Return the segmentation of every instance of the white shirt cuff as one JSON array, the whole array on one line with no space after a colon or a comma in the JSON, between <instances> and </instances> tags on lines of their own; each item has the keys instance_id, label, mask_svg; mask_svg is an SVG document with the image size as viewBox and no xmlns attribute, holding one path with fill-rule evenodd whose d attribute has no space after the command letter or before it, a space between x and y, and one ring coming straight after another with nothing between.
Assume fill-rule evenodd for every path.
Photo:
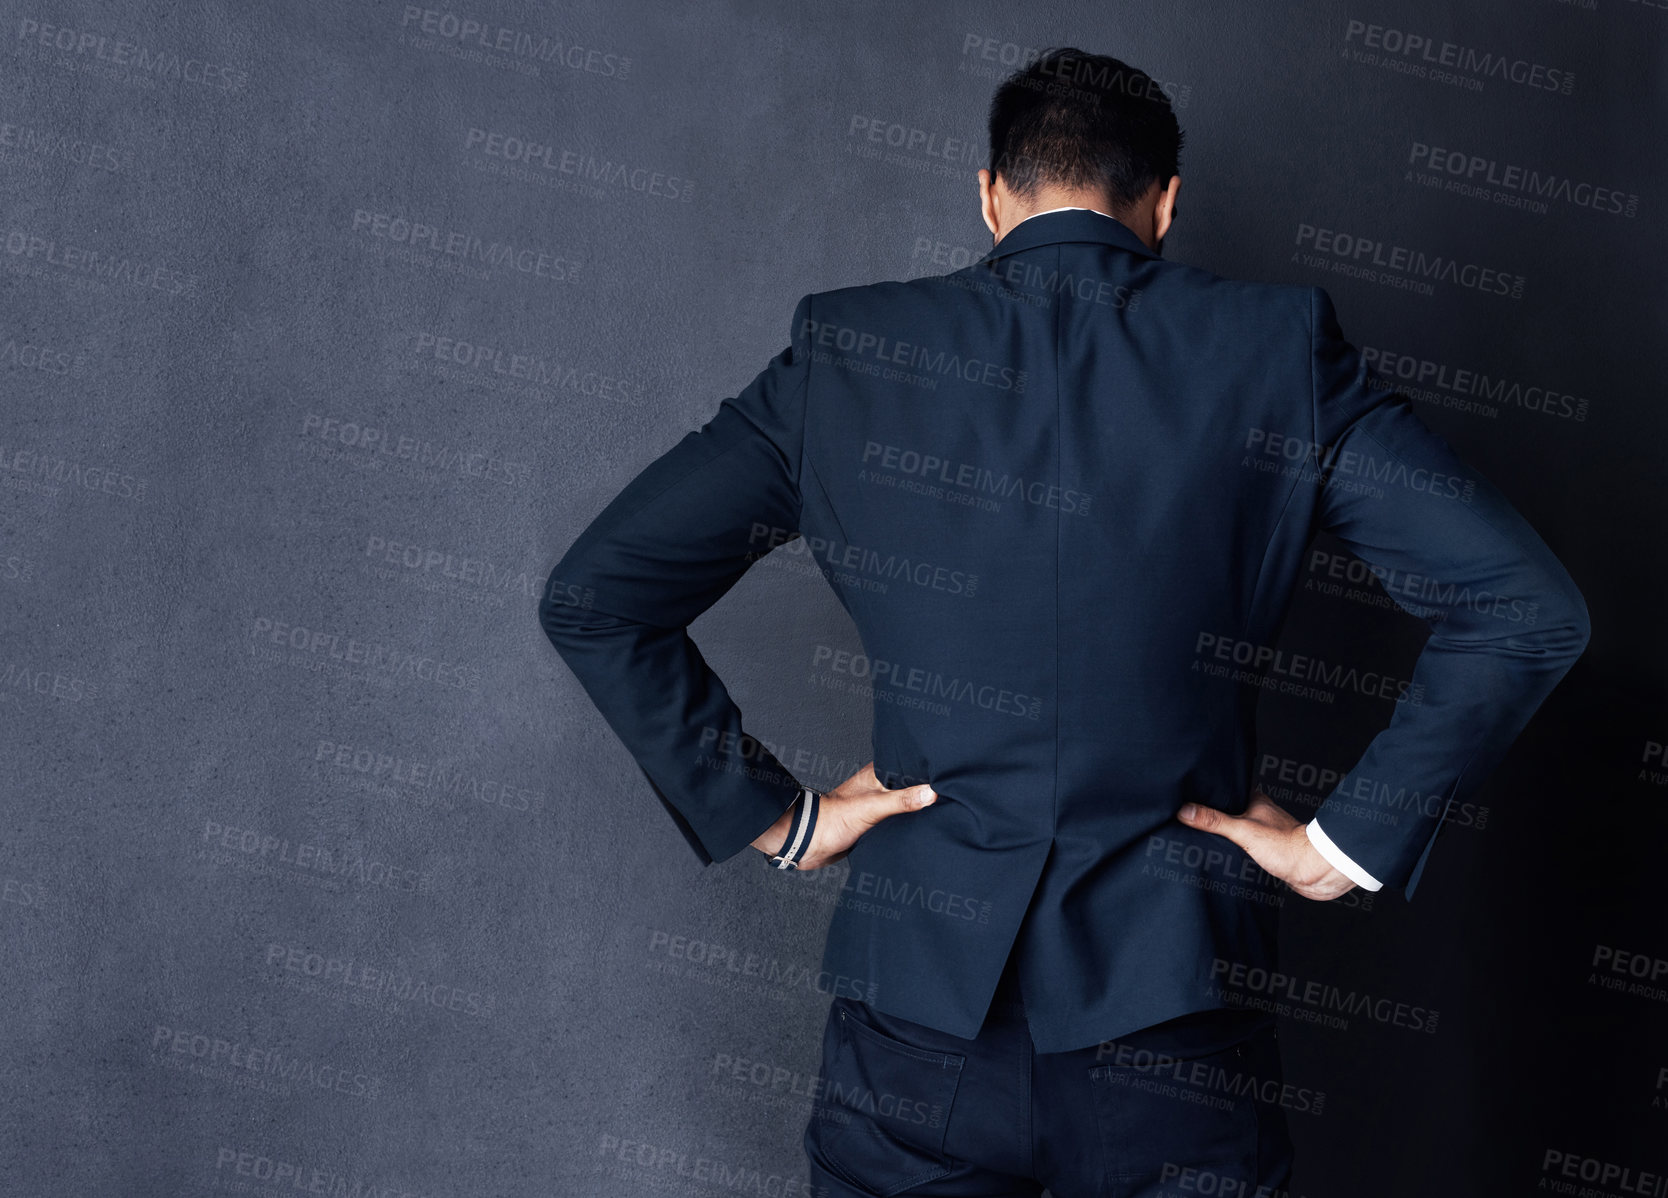
<instances>
[{"instance_id":1,"label":"white shirt cuff","mask_svg":"<svg viewBox=\"0 0 1668 1198\"><path fill-rule=\"evenodd\" d=\"M1327 836L1316 820L1310 820L1306 825L1306 834L1313 845L1332 866L1362 888L1369 891L1378 891L1383 884L1371 876L1349 857Z\"/></svg>"}]
</instances>

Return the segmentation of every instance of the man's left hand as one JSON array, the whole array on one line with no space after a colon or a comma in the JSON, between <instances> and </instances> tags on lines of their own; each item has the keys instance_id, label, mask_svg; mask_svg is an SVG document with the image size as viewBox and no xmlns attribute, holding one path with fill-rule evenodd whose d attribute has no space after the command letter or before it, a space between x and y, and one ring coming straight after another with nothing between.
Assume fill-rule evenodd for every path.
<instances>
[{"instance_id":1,"label":"man's left hand","mask_svg":"<svg viewBox=\"0 0 1668 1198\"><path fill-rule=\"evenodd\" d=\"M936 801L937 795L927 783L890 790L880 783L871 760L835 789L822 796L811 841L796 867L801 871L818 870L843 860L860 837L884 819L920 810ZM796 808L791 805L773 825L752 842L753 847L768 855L776 853L790 831Z\"/></svg>"},{"instance_id":2,"label":"man's left hand","mask_svg":"<svg viewBox=\"0 0 1668 1198\"><path fill-rule=\"evenodd\" d=\"M1263 870L1283 881L1303 897L1320 901L1334 900L1354 888L1356 884L1326 861L1307 836L1306 824L1295 819L1259 789L1254 789L1250 803L1242 815L1232 815L1221 810L1192 803L1184 805L1176 818L1188 826L1220 835L1244 849Z\"/></svg>"}]
</instances>

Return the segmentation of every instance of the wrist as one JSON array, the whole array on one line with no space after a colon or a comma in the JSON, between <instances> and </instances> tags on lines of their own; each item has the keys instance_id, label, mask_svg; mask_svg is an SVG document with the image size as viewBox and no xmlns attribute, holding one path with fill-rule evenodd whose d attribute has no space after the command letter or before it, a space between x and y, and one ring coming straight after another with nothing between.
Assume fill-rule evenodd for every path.
<instances>
[{"instance_id":1,"label":"wrist","mask_svg":"<svg viewBox=\"0 0 1668 1198\"><path fill-rule=\"evenodd\" d=\"M802 791L773 824L751 842L751 846L767 855L771 855L781 848L787 836L797 812L803 800Z\"/></svg>"},{"instance_id":2,"label":"wrist","mask_svg":"<svg viewBox=\"0 0 1668 1198\"><path fill-rule=\"evenodd\" d=\"M1382 882L1373 876L1347 854L1329 837L1316 819L1312 819L1301 826L1313 854L1325 862L1329 868L1356 885L1367 891L1378 891L1382 886Z\"/></svg>"},{"instance_id":3,"label":"wrist","mask_svg":"<svg viewBox=\"0 0 1668 1198\"><path fill-rule=\"evenodd\" d=\"M779 869L796 869L806 856L813 839L822 795L811 787L801 786L800 794L772 827L752 844L767 854L771 867Z\"/></svg>"}]
</instances>

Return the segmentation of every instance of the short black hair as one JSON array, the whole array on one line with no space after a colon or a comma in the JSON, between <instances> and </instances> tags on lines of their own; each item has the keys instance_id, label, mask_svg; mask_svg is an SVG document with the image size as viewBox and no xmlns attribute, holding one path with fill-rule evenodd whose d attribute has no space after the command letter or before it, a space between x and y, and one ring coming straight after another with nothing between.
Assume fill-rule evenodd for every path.
<instances>
[{"instance_id":1,"label":"short black hair","mask_svg":"<svg viewBox=\"0 0 1668 1198\"><path fill-rule=\"evenodd\" d=\"M1069 47L1051 48L1003 81L993 96L989 111L990 171L1020 197L1030 197L1042 184L1103 190L1118 215L1137 202L1155 182L1164 186L1178 171L1183 134L1165 91L1144 72L1115 58Z\"/></svg>"}]
</instances>

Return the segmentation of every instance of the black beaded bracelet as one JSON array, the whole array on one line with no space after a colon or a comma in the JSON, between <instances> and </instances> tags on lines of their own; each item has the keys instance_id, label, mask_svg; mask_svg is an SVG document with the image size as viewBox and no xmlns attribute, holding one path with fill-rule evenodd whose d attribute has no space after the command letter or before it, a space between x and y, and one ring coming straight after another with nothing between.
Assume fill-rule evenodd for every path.
<instances>
[{"instance_id":1,"label":"black beaded bracelet","mask_svg":"<svg viewBox=\"0 0 1668 1198\"><path fill-rule=\"evenodd\" d=\"M798 810L781 850L769 858L770 865L778 869L795 869L812 842L821 795L809 786L802 786L800 796L795 802Z\"/></svg>"}]
</instances>

